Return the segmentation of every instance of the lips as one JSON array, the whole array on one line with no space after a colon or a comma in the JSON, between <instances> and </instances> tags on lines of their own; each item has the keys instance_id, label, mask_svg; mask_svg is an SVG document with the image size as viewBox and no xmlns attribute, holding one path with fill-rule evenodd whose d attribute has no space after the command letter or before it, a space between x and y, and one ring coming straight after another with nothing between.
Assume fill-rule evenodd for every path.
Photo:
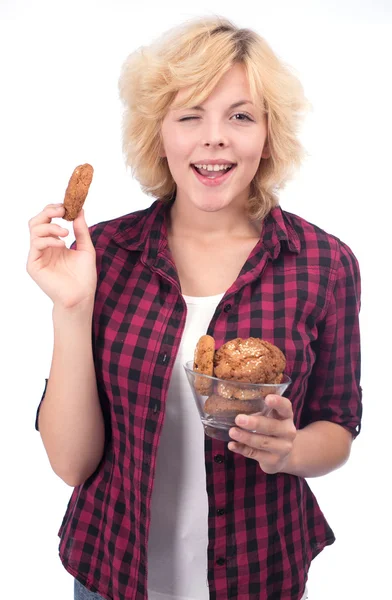
<instances>
[{"instance_id":1,"label":"lips","mask_svg":"<svg viewBox=\"0 0 392 600\"><path fill-rule=\"evenodd\" d=\"M220 174L216 176L220 176L231 170L235 165L236 164L232 164L229 168L224 170L218 171L209 171L209 173L217 173ZM200 175L207 176L207 175L202 174L198 168L193 164L191 165Z\"/></svg>"},{"instance_id":2,"label":"lips","mask_svg":"<svg viewBox=\"0 0 392 600\"><path fill-rule=\"evenodd\" d=\"M193 164L191 164L192 170L198 180L204 185L208 187L215 187L224 184L231 176L235 170L236 166L234 163L230 168L225 171L219 172L220 174L212 178L201 174Z\"/></svg>"}]
</instances>

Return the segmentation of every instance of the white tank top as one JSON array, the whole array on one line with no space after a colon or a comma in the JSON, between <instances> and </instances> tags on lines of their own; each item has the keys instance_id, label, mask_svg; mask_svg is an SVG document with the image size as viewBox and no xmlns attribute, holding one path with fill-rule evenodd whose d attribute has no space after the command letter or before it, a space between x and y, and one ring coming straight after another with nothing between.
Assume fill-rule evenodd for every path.
<instances>
[{"instance_id":1,"label":"white tank top","mask_svg":"<svg viewBox=\"0 0 392 600\"><path fill-rule=\"evenodd\" d=\"M200 418L183 366L186 361L193 360L195 347L199 338L206 333L217 306L224 294L207 297L195 297L183 296L188 308L185 327L174 366L168 392L165 418L158 450L156 472L152 496L150 529L148 547L148 600L209 600L207 573L208 507L204 453L204 432Z\"/></svg>"}]
</instances>

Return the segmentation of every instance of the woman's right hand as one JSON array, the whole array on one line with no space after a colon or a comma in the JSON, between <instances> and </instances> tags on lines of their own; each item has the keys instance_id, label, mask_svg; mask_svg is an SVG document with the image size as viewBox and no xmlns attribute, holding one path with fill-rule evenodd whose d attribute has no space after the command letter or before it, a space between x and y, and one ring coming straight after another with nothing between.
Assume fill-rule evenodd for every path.
<instances>
[{"instance_id":1,"label":"woman's right hand","mask_svg":"<svg viewBox=\"0 0 392 600\"><path fill-rule=\"evenodd\" d=\"M29 221L30 236L31 241L27 264L27 271L32 278L39 286L52 300L54 304L68 309L87 304L93 304L97 282L96 263L96 254L84 216L83 208L73 223L74 232L76 243L76 250L67 249L64 240L60 239L68 235L68 230L51 222L53 218L63 217L65 212L64 205L50 204L41 212Z\"/></svg>"}]
</instances>

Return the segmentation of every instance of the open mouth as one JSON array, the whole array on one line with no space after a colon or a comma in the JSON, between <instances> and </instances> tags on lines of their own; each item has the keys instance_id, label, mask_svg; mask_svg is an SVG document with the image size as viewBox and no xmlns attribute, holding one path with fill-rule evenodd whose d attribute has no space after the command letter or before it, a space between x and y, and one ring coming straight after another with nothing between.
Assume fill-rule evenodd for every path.
<instances>
[{"instance_id":1,"label":"open mouth","mask_svg":"<svg viewBox=\"0 0 392 600\"><path fill-rule=\"evenodd\" d=\"M224 175L233 169L236 165L232 164L229 168L217 171L208 171L204 170L202 171L193 164L192 163L192 167L199 175L213 179L221 176Z\"/></svg>"},{"instance_id":2,"label":"open mouth","mask_svg":"<svg viewBox=\"0 0 392 600\"><path fill-rule=\"evenodd\" d=\"M194 172L197 178L203 185L211 187L217 186L224 183L230 178L232 173L237 165L233 164L228 168L223 170L215 171L208 171L203 169L202 171L193 164L191 164L192 169Z\"/></svg>"}]
</instances>

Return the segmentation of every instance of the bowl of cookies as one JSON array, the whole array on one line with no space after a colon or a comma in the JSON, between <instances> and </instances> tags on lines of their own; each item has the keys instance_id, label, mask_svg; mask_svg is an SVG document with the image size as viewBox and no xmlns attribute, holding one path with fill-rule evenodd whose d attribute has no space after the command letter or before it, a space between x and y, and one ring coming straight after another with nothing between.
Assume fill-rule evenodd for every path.
<instances>
[{"instance_id":1,"label":"bowl of cookies","mask_svg":"<svg viewBox=\"0 0 392 600\"><path fill-rule=\"evenodd\" d=\"M239 414L254 414L268 416L271 411L264 402L268 394L282 395L292 381L284 371L286 364L285 356L279 348L268 341L258 338L236 338L227 342L216 350L214 338L205 334L199 340L195 350L194 359L187 362L184 367L200 416L206 435L219 440L227 441L231 439L228 433L231 427L236 426L235 417Z\"/></svg>"}]
</instances>

